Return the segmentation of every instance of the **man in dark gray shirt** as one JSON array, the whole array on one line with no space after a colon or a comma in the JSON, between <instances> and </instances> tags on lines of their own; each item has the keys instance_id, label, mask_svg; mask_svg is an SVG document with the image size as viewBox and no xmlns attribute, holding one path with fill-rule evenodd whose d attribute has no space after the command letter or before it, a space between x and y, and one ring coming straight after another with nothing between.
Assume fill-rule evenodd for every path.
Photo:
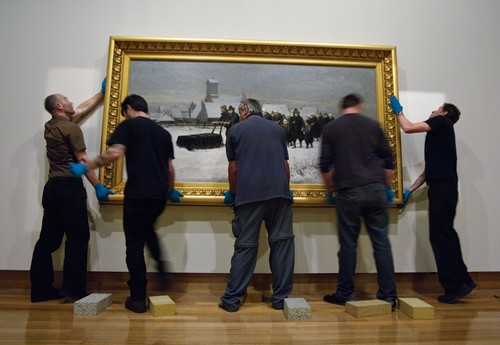
<instances>
[{"instance_id":1,"label":"man in dark gray shirt","mask_svg":"<svg viewBox=\"0 0 500 345\"><path fill-rule=\"evenodd\" d=\"M335 294L323 296L325 302L343 305L347 301L354 301L354 277L356 263L357 243L361 225L361 218L363 218L373 246L378 276L379 289L376 294L377 298L391 303L394 311L397 297L392 252L388 236L388 222L387 205L392 203L394 194L391 187L393 172L393 157L385 135L377 122L362 115L363 104L359 96L351 94L341 100L342 116L337 120L326 125L323 131L320 164L322 175L328 191L328 200L337 205L338 230L340 245L339 256L339 275L337 288ZM332 196L335 190L338 195L337 199Z\"/></svg>"},{"instance_id":2,"label":"man in dark gray shirt","mask_svg":"<svg viewBox=\"0 0 500 345\"><path fill-rule=\"evenodd\" d=\"M231 265L230 276L225 293L221 298L219 306L229 312L237 312L240 306L240 300L245 294L256 264L261 224L265 221L270 249L270 265L273 281L273 293L271 300L273 309L283 309L284 299L292 292L294 260L294 238L292 226L292 213L291 206L293 200L289 186L290 175L285 130L276 123L263 118L261 104L255 99L246 99L239 106L240 121L229 129L226 144L226 152L229 163L228 172L230 190L225 193L224 204L234 204L235 217L232 221L232 231L236 239Z\"/></svg>"}]
</instances>

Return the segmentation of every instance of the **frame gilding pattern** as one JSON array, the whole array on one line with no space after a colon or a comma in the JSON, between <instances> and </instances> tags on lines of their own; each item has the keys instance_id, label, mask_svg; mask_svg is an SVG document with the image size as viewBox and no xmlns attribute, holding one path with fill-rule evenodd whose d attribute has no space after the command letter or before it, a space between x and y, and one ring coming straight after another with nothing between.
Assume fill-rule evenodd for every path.
<instances>
[{"instance_id":1,"label":"frame gilding pattern","mask_svg":"<svg viewBox=\"0 0 500 345\"><path fill-rule=\"evenodd\" d=\"M120 105L128 93L130 60L214 61L225 62L275 63L366 67L375 69L377 108L377 117L387 137L393 153L394 169L393 187L395 194L394 205L402 202L401 148L399 126L390 104L390 95L398 95L396 53L394 46L346 45L266 41L193 39L126 37L111 36L110 41L108 59L107 76L101 144L101 151L106 150L106 142L122 119ZM180 205L223 205L223 193L229 188L227 183L176 183L175 188L185 195ZM111 204L122 204L125 184L123 180L123 158L100 169L100 177L103 184L117 194L109 196ZM301 184L292 184L291 188L294 192L295 206L310 206L319 207L330 206L324 201L325 190L323 185Z\"/></svg>"}]
</instances>

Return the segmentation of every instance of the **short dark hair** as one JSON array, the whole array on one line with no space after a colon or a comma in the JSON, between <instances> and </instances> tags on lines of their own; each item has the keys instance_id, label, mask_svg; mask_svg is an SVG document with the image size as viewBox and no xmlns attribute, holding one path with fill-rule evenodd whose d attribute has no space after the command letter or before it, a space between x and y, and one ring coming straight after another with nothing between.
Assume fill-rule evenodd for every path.
<instances>
[{"instance_id":1,"label":"short dark hair","mask_svg":"<svg viewBox=\"0 0 500 345\"><path fill-rule=\"evenodd\" d=\"M450 103L444 103L443 106L443 110L447 112L446 117L447 117L455 124L459 119L461 113L459 109L454 105Z\"/></svg>"},{"instance_id":2,"label":"short dark hair","mask_svg":"<svg viewBox=\"0 0 500 345\"><path fill-rule=\"evenodd\" d=\"M57 94L53 94L46 97L44 103L45 108L50 114L54 114L53 113L56 108L56 104L59 102L59 98Z\"/></svg>"},{"instance_id":3,"label":"short dark hair","mask_svg":"<svg viewBox=\"0 0 500 345\"><path fill-rule=\"evenodd\" d=\"M148 113L148 105L146 101L143 97L140 96L135 94L131 94L125 98L121 105L122 111L122 116L124 111L127 105L128 105L136 111L141 111L145 113Z\"/></svg>"},{"instance_id":4,"label":"short dark hair","mask_svg":"<svg viewBox=\"0 0 500 345\"><path fill-rule=\"evenodd\" d=\"M360 95L354 94L349 94L342 99L340 104L342 110L352 107L356 106L364 101L363 100Z\"/></svg>"}]
</instances>

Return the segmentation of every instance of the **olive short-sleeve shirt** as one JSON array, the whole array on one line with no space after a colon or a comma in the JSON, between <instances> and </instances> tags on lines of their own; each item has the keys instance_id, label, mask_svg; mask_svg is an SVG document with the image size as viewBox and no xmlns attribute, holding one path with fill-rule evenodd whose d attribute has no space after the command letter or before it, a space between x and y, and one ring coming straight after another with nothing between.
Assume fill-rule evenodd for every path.
<instances>
[{"instance_id":1,"label":"olive short-sleeve shirt","mask_svg":"<svg viewBox=\"0 0 500 345\"><path fill-rule=\"evenodd\" d=\"M78 126L65 117L56 115L45 124L44 135L46 145L47 157L49 161L49 172L48 177L63 176L70 177L72 176L69 170L69 163L73 163L78 162L73 152L78 151L85 150L86 148L82 131Z\"/></svg>"}]
</instances>

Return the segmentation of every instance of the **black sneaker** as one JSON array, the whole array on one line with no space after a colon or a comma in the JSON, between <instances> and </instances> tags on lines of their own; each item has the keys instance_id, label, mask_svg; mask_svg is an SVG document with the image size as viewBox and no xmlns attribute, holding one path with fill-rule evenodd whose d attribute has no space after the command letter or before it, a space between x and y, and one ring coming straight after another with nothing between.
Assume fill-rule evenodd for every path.
<instances>
[{"instance_id":1,"label":"black sneaker","mask_svg":"<svg viewBox=\"0 0 500 345\"><path fill-rule=\"evenodd\" d=\"M60 290L51 286L51 287L47 293L43 294L37 294L31 293L31 302L35 303L44 301L60 299L64 297L65 296L61 295Z\"/></svg>"},{"instance_id":2,"label":"black sneaker","mask_svg":"<svg viewBox=\"0 0 500 345\"><path fill-rule=\"evenodd\" d=\"M125 304L125 308L135 313L145 313L147 310L147 306L145 302L146 301L133 301L130 296L128 297L127 298Z\"/></svg>"},{"instance_id":3,"label":"black sneaker","mask_svg":"<svg viewBox=\"0 0 500 345\"><path fill-rule=\"evenodd\" d=\"M86 291L84 291L78 294L71 293L64 290L61 290L60 293L64 298L65 299L61 302L64 304L69 303L73 303L89 295Z\"/></svg>"},{"instance_id":4,"label":"black sneaker","mask_svg":"<svg viewBox=\"0 0 500 345\"><path fill-rule=\"evenodd\" d=\"M284 308L284 302L275 302L277 303L272 303L271 306L273 309L278 310L283 310Z\"/></svg>"},{"instance_id":5,"label":"black sneaker","mask_svg":"<svg viewBox=\"0 0 500 345\"><path fill-rule=\"evenodd\" d=\"M339 300L335 293L331 295L325 295L323 298L324 301L328 303L340 305L345 305L345 302L351 301L353 300Z\"/></svg>"},{"instance_id":6,"label":"black sneaker","mask_svg":"<svg viewBox=\"0 0 500 345\"><path fill-rule=\"evenodd\" d=\"M225 303L222 301L220 301L219 306L221 308L228 312L237 312L239 310L239 306L233 305L229 305Z\"/></svg>"},{"instance_id":7,"label":"black sneaker","mask_svg":"<svg viewBox=\"0 0 500 345\"><path fill-rule=\"evenodd\" d=\"M460 299L468 295L477 285L471 280L471 281L464 283L456 292L452 293L445 293L445 294L438 297L438 301L442 303L451 304L455 304Z\"/></svg>"}]
</instances>

